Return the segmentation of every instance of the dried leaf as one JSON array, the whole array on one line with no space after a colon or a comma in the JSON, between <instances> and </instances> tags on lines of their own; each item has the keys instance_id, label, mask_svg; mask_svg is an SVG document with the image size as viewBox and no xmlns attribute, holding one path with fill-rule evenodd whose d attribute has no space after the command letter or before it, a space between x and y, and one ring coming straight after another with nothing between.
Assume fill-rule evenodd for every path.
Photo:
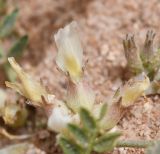
<instances>
[{"instance_id":1,"label":"dried leaf","mask_svg":"<svg viewBox=\"0 0 160 154\"><path fill-rule=\"evenodd\" d=\"M81 79L82 75L82 65L83 51L77 30L78 25L76 22L72 22L66 26L58 31L56 35L54 36L55 40L58 50L57 59L56 57L56 62L60 69L66 73L68 72L73 82L74 81L78 81Z\"/></svg>"}]
</instances>

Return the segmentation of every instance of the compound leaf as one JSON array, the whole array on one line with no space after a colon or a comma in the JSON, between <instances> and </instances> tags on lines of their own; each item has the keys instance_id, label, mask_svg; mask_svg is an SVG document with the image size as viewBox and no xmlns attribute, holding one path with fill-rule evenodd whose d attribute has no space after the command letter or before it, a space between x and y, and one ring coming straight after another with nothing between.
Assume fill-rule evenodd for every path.
<instances>
[{"instance_id":1,"label":"compound leaf","mask_svg":"<svg viewBox=\"0 0 160 154\"><path fill-rule=\"evenodd\" d=\"M109 152L113 150L116 145L117 140L121 135L121 133L119 132L116 132L112 133L107 133L107 134L103 136L98 138L95 143L94 146L94 151L97 152Z\"/></svg>"},{"instance_id":2,"label":"compound leaf","mask_svg":"<svg viewBox=\"0 0 160 154\"><path fill-rule=\"evenodd\" d=\"M69 130L72 134L74 138L75 139L82 145L84 146L88 144L87 143L88 139L86 134L84 130L73 124L69 124L68 127Z\"/></svg>"}]
</instances>

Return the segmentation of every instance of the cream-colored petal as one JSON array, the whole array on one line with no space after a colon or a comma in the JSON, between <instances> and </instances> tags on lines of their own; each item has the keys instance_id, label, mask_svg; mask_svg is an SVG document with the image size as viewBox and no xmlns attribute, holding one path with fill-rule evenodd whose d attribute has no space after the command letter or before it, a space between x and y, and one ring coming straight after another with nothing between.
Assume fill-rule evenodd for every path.
<instances>
[{"instance_id":1,"label":"cream-colored petal","mask_svg":"<svg viewBox=\"0 0 160 154\"><path fill-rule=\"evenodd\" d=\"M58 108L54 108L50 117L49 118L48 123L48 127L49 129L54 131L57 132L64 132L67 126L67 124L71 122L71 117L67 114L69 113L64 113L62 109L61 111L61 109L57 107Z\"/></svg>"},{"instance_id":2,"label":"cream-colored petal","mask_svg":"<svg viewBox=\"0 0 160 154\"><path fill-rule=\"evenodd\" d=\"M149 78L144 74L142 73L143 74L139 75L136 77L130 80L125 84L123 88L121 88L121 92L120 93L122 94L120 94L122 98L122 106L127 107L129 106L139 97L147 90L150 84Z\"/></svg>"},{"instance_id":3,"label":"cream-colored petal","mask_svg":"<svg viewBox=\"0 0 160 154\"><path fill-rule=\"evenodd\" d=\"M8 60L10 64L19 77L19 78L23 78L24 73L22 69L15 60L15 58L13 57L9 57Z\"/></svg>"},{"instance_id":4,"label":"cream-colored petal","mask_svg":"<svg viewBox=\"0 0 160 154\"><path fill-rule=\"evenodd\" d=\"M81 44L81 42L78 35L77 28L77 23L75 22L73 22L71 23L62 29L60 29L54 37L55 37L55 41L58 49L58 52L56 60L57 65L65 72L69 72L71 78L76 80L76 79L80 78L82 71L82 64L83 50Z\"/></svg>"},{"instance_id":5,"label":"cream-colored petal","mask_svg":"<svg viewBox=\"0 0 160 154\"><path fill-rule=\"evenodd\" d=\"M22 86L18 83L13 83L6 81L5 82L6 86L16 91L22 95L25 96L23 92L24 91Z\"/></svg>"},{"instance_id":6,"label":"cream-colored petal","mask_svg":"<svg viewBox=\"0 0 160 154\"><path fill-rule=\"evenodd\" d=\"M78 123L79 121L78 115L73 115L71 112L63 102L59 102L53 107L51 115L49 116L48 123L48 128L53 131L61 133L66 133L67 131L67 124L70 123L75 122L73 123Z\"/></svg>"},{"instance_id":7,"label":"cream-colored petal","mask_svg":"<svg viewBox=\"0 0 160 154\"><path fill-rule=\"evenodd\" d=\"M74 21L72 22L68 25L66 26L62 29L60 29L54 37L55 37L56 44L58 48L58 49L62 49L60 51L62 50L62 52L65 51L75 56L79 62L80 63L82 64L83 53L83 49L81 43L81 41L78 34L78 24Z\"/></svg>"}]
</instances>

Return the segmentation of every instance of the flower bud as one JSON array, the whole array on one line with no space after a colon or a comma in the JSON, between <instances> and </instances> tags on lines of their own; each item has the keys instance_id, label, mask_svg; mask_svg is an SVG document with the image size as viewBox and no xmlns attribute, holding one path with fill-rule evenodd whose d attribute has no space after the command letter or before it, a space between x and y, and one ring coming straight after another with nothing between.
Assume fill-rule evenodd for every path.
<instances>
[{"instance_id":1,"label":"flower bud","mask_svg":"<svg viewBox=\"0 0 160 154\"><path fill-rule=\"evenodd\" d=\"M125 56L127 60L127 64L130 71L133 73L137 74L142 72L143 71L143 67L142 62L140 58L140 53L139 53L135 43L134 36L135 35L126 35L126 39L124 40L123 41L123 45L125 53Z\"/></svg>"},{"instance_id":2,"label":"flower bud","mask_svg":"<svg viewBox=\"0 0 160 154\"><path fill-rule=\"evenodd\" d=\"M47 93L44 87L41 86L41 84L32 79L31 76L30 76L22 70L22 69L18 64L13 57L9 57L11 58L8 58L8 60L11 65L11 66L16 73L18 78L20 81L20 83L14 82L16 83L6 82L5 82L7 87L11 88L15 90L21 94L22 95L29 99L33 102L33 105L37 105L37 106L41 105L42 101L41 97L47 95Z\"/></svg>"},{"instance_id":3,"label":"flower bud","mask_svg":"<svg viewBox=\"0 0 160 154\"><path fill-rule=\"evenodd\" d=\"M82 81L83 82L75 83L71 81L69 81L67 93L67 97L66 102L70 109L71 108L75 113L79 112L79 108L81 107L85 108L90 111L92 110L94 102L95 102L95 95L93 91L89 88L87 84Z\"/></svg>"},{"instance_id":4,"label":"flower bud","mask_svg":"<svg viewBox=\"0 0 160 154\"><path fill-rule=\"evenodd\" d=\"M112 99L108 104L108 111L102 120L101 124L103 129L110 129L114 127L117 124L124 114L127 108L128 107L132 105L136 100L139 97L147 90L150 84L150 82L147 76L142 73L142 74L134 78L129 80L126 84L118 89L115 93Z\"/></svg>"},{"instance_id":5,"label":"flower bud","mask_svg":"<svg viewBox=\"0 0 160 154\"><path fill-rule=\"evenodd\" d=\"M54 37L55 39L56 45L58 49L58 53L57 55L56 62L60 69L66 73L69 73L70 76L73 81L79 81L82 75L82 63L83 51L80 40L78 35L77 28L77 23L75 22L73 22L71 23L62 29L60 29Z\"/></svg>"},{"instance_id":6,"label":"flower bud","mask_svg":"<svg viewBox=\"0 0 160 154\"><path fill-rule=\"evenodd\" d=\"M143 73L137 76L132 79L131 79L121 88L120 89L120 97L122 98L121 103L122 106L127 107L131 105L135 102L137 98L141 96L148 88L150 84L149 78Z\"/></svg>"}]
</instances>

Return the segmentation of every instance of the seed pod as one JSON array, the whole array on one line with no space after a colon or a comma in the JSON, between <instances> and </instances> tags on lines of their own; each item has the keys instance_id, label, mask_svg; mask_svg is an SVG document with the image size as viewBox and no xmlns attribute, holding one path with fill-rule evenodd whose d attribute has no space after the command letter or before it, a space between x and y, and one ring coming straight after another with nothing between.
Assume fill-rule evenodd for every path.
<instances>
[{"instance_id":1,"label":"seed pod","mask_svg":"<svg viewBox=\"0 0 160 154\"><path fill-rule=\"evenodd\" d=\"M136 74L141 73L143 71L143 67L142 62L140 58L140 53L138 51L136 44L135 45L134 35L128 35L127 33L126 38L127 39L123 40L123 45L125 53L125 56L127 60L128 69L133 73Z\"/></svg>"}]
</instances>

